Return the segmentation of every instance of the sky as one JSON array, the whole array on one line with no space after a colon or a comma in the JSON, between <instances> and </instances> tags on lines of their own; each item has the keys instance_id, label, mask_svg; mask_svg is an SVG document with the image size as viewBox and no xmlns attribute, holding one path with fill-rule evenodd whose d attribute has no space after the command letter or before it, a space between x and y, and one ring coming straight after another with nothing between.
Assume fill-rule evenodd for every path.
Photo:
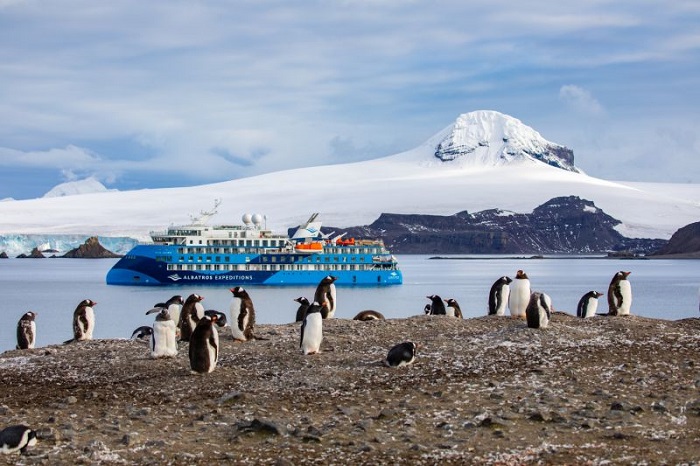
<instances>
[{"instance_id":1,"label":"sky","mask_svg":"<svg viewBox=\"0 0 700 466\"><path fill-rule=\"evenodd\" d=\"M576 165L590 175L611 180L700 183L700 1L593 0L575 3L539 0L401 1L384 0L254 1L184 1L0 0L0 199L38 198L59 183L94 177L110 189L125 190L202 185L286 169L373 159L413 149L469 111L494 110L516 117L549 140L573 149Z\"/></svg>"}]
</instances>

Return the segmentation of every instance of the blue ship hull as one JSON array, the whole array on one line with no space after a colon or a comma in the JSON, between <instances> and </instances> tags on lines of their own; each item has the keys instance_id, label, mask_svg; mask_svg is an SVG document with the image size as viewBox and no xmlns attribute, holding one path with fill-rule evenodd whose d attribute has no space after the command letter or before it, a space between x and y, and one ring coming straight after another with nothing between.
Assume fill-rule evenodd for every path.
<instances>
[{"instance_id":1,"label":"blue ship hull","mask_svg":"<svg viewBox=\"0 0 700 466\"><path fill-rule=\"evenodd\" d=\"M220 285L224 286L247 285L269 285L273 286L316 285L327 275L337 276L336 286L381 286L402 284L402 275L400 270L393 268L370 270L332 270L328 269L312 270L280 270L276 271L256 270L196 270L178 271L168 270L168 262L161 259L172 254L171 246L140 245L136 247L114 265L106 277L106 284L112 285L158 286L169 285ZM231 264L260 264L263 256L230 256ZM293 254L294 263L300 263L311 255L308 254Z\"/></svg>"}]
</instances>

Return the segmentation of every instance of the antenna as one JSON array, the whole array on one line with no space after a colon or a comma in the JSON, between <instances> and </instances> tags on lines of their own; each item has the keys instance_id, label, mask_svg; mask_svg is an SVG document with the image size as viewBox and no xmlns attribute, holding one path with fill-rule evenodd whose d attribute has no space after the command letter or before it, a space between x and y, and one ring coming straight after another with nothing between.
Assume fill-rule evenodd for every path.
<instances>
[{"instance_id":1,"label":"antenna","mask_svg":"<svg viewBox=\"0 0 700 466\"><path fill-rule=\"evenodd\" d=\"M218 213L216 209L220 206L222 202L221 198L214 200L214 206L212 210L208 211L203 211L205 210L200 211L199 215L197 216L190 214L191 224L193 226L202 226L206 224L210 218Z\"/></svg>"}]
</instances>

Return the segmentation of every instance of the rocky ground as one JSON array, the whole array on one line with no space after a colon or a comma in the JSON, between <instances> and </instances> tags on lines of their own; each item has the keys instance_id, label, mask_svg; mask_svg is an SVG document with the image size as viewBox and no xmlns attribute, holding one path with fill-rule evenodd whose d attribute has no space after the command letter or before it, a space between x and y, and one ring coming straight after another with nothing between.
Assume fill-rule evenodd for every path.
<instances>
[{"instance_id":1,"label":"rocky ground","mask_svg":"<svg viewBox=\"0 0 700 466\"><path fill-rule=\"evenodd\" d=\"M237 344L223 331L220 364L212 375L193 375L189 370L186 345L174 360L150 360L145 343L137 341L103 340L0 354L0 415L5 425L25 423L38 430L40 441L25 454L0 455L0 464L411 464L696 464L700 458L700 319L668 321L635 317L597 317L586 321L558 312L547 330L528 330L524 322L506 317L486 317L466 320L426 316L370 322L325 320L322 353L305 357L298 352L299 324L257 326L257 334L267 339ZM411 339L420 345L415 365L396 369L384 367L381 362L392 344Z\"/></svg>"}]
</instances>

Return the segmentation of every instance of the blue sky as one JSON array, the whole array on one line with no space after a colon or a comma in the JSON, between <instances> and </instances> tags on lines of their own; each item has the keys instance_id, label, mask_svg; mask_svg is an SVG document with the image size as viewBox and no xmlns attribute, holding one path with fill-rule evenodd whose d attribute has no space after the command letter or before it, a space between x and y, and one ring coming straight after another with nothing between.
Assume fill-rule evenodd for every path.
<instances>
[{"instance_id":1,"label":"blue sky","mask_svg":"<svg viewBox=\"0 0 700 466\"><path fill-rule=\"evenodd\" d=\"M26 199L41 196L58 183L93 176L110 188L133 189L199 185L289 168L363 160L397 153L417 146L467 112L488 108L512 115L553 141L573 149L577 165L589 174L610 180L700 182L700 1L591 0L577 4L539 0L415 1L368 0L286 1L184 1L0 0L0 171L0 198Z\"/></svg>"}]
</instances>

